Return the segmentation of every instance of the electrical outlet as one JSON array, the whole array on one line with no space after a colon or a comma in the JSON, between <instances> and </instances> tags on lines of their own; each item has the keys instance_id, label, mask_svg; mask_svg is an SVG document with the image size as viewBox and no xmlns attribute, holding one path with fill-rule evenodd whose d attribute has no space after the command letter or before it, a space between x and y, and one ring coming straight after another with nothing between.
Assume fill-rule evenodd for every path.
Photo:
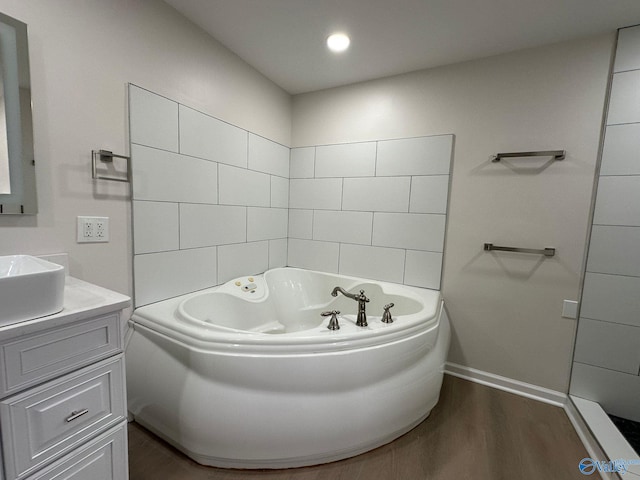
<instances>
[{"instance_id":1,"label":"electrical outlet","mask_svg":"<svg viewBox=\"0 0 640 480\"><path fill-rule=\"evenodd\" d=\"M109 217L99 217L77 216L77 243L88 243L109 242Z\"/></svg>"}]
</instances>

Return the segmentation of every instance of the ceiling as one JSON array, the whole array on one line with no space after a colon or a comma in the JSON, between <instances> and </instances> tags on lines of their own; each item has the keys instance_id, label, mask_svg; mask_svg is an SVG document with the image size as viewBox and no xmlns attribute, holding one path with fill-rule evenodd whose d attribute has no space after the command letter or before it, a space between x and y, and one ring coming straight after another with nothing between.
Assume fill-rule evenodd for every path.
<instances>
[{"instance_id":1,"label":"ceiling","mask_svg":"<svg viewBox=\"0 0 640 480\"><path fill-rule=\"evenodd\" d=\"M303 93L532 47L613 31L619 27L640 24L640 0L164 0L290 94ZM325 46L326 37L336 31L343 31L351 37L351 48L342 54L332 54Z\"/></svg>"}]
</instances>

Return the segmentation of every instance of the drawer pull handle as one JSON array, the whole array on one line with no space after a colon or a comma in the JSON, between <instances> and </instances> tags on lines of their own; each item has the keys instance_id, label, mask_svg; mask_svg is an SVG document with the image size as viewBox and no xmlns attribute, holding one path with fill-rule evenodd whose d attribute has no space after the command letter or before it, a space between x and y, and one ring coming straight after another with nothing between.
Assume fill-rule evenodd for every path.
<instances>
[{"instance_id":1,"label":"drawer pull handle","mask_svg":"<svg viewBox=\"0 0 640 480\"><path fill-rule=\"evenodd\" d=\"M67 419L66 417L66 422L70 422L88 413L89 411L88 409L85 409L81 410L72 412L70 416Z\"/></svg>"}]
</instances>

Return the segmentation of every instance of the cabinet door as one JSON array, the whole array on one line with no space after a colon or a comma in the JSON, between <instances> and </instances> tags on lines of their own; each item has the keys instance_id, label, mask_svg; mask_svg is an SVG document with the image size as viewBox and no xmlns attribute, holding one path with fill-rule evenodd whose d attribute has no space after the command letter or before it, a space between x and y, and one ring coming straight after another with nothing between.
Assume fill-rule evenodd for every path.
<instances>
[{"instance_id":1,"label":"cabinet door","mask_svg":"<svg viewBox=\"0 0 640 480\"><path fill-rule=\"evenodd\" d=\"M15 393L33 385L39 384L120 352L122 348L119 315L116 313L75 323L64 327L42 331L5 342L0 345L0 364L4 366L0 370L0 398Z\"/></svg>"},{"instance_id":2,"label":"cabinet door","mask_svg":"<svg viewBox=\"0 0 640 480\"><path fill-rule=\"evenodd\" d=\"M27 480L128 480L127 447L127 423L123 422L118 426L85 445L46 468L34 474Z\"/></svg>"},{"instance_id":3,"label":"cabinet door","mask_svg":"<svg viewBox=\"0 0 640 480\"><path fill-rule=\"evenodd\" d=\"M3 450L7 480L24 477L70 451L126 418L126 410L124 388L124 369L122 354L4 400L0 404L0 422L2 426Z\"/></svg>"}]
</instances>

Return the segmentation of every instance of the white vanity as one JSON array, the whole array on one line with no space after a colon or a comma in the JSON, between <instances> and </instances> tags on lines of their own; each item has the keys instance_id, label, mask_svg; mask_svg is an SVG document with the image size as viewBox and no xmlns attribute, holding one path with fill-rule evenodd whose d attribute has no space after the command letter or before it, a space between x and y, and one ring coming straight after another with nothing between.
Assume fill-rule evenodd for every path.
<instances>
[{"instance_id":1,"label":"white vanity","mask_svg":"<svg viewBox=\"0 0 640 480\"><path fill-rule=\"evenodd\" d=\"M59 479L124 480L128 478L127 451L127 426L121 311L131 303L128 297L67 276L64 287L64 308L57 314L0 327L0 461L0 480L45 480Z\"/></svg>"}]
</instances>

